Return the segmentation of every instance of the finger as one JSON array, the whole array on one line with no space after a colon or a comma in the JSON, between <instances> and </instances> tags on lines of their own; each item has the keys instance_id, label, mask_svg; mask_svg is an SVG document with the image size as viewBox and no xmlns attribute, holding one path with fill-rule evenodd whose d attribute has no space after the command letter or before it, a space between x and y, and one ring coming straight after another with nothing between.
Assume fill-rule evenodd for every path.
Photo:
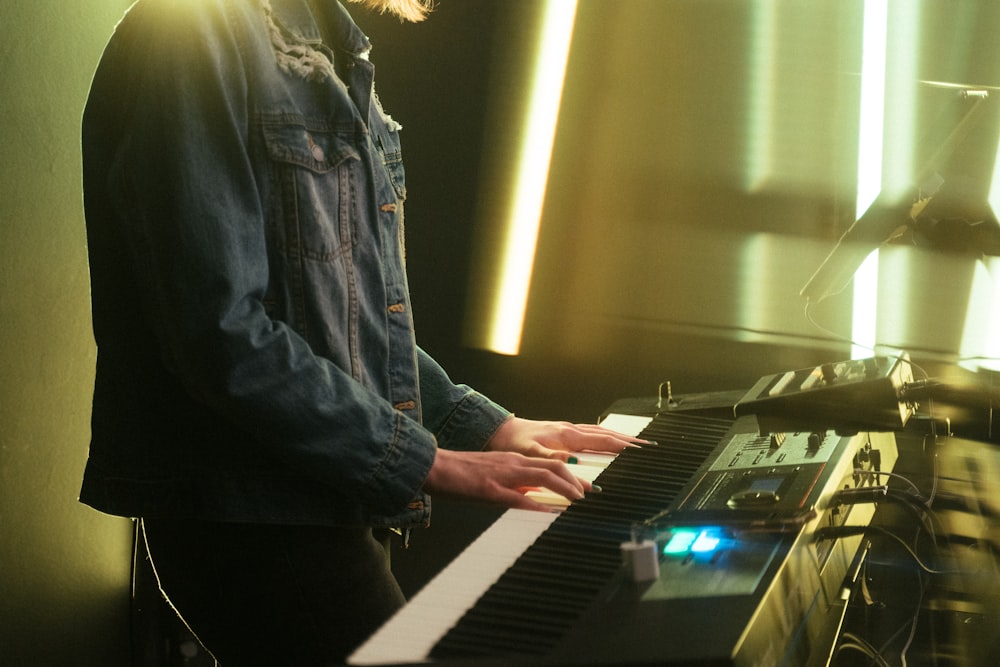
<instances>
[{"instance_id":1,"label":"finger","mask_svg":"<svg viewBox=\"0 0 1000 667\"><path fill-rule=\"evenodd\" d=\"M587 451L571 450L549 450L552 454L547 458L556 459L563 462L574 476L592 481L598 475L613 461L617 452L597 451L591 450Z\"/></svg>"},{"instance_id":2,"label":"finger","mask_svg":"<svg viewBox=\"0 0 1000 667\"><path fill-rule=\"evenodd\" d=\"M562 451L552 449L538 442L533 442L524 446L520 453L530 458L551 459L556 459L565 460L562 455L566 453Z\"/></svg>"},{"instance_id":3,"label":"finger","mask_svg":"<svg viewBox=\"0 0 1000 667\"><path fill-rule=\"evenodd\" d=\"M546 458L558 460L565 464L576 463L576 457L568 450L554 450L546 448L545 447L546 453L542 455Z\"/></svg>"},{"instance_id":4,"label":"finger","mask_svg":"<svg viewBox=\"0 0 1000 667\"><path fill-rule=\"evenodd\" d=\"M558 461L564 464L576 463L577 459L572 450L566 449L552 449L543 445L537 444L530 447L526 455L530 457L553 460Z\"/></svg>"},{"instance_id":5,"label":"finger","mask_svg":"<svg viewBox=\"0 0 1000 667\"><path fill-rule=\"evenodd\" d=\"M580 498L572 499L543 487L526 487L519 490L531 499L553 508L566 508L575 500ZM595 484L589 478L584 477L579 478L585 489L585 495L595 492L600 492L603 490Z\"/></svg>"},{"instance_id":6,"label":"finger","mask_svg":"<svg viewBox=\"0 0 1000 667\"><path fill-rule=\"evenodd\" d=\"M591 483L574 476L563 462L553 459L527 459L523 468L510 477L511 486L522 489L526 487L546 488L573 501L581 497L591 488Z\"/></svg>"},{"instance_id":7,"label":"finger","mask_svg":"<svg viewBox=\"0 0 1000 667\"><path fill-rule=\"evenodd\" d=\"M564 509L570 506L572 501L564 496L555 493L547 489L541 488L526 489L524 495L528 498L552 509Z\"/></svg>"},{"instance_id":8,"label":"finger","mask_svg":"<svg viewBox=\"0 0 1000 667\"><path fill-rule=\"evenodd\" d=\"M631 446L646 444L654 444L653 441L626 434L597 425L581 425L581 430L585 432L589 435L598 436Z\"/></svg>"},{"instance_id":9,"label":"finger","mask_svg":"<svg viewBox=\"0 0 1000 667\"><path fill-rule=\"evenodd\" d=\"M552 461L559 464L557 469L549 471L553 481L546 481L538 485L571 500L578 499L591 489L592 485L590 481L580 478L573 474L566 465L559 461Z\"/></svg>"},{"instance_id":10,"label":"finger","mask_svg":"<svg viewBox=\"0 0 1000 667\"><path fill-rule=\"evenodd\" d=\"M643 444L649 444L644 441L634 441L605 434L598 434L594 434L580 435L574 438L565 440L562 444L568 451L592 451L617 453L627 448L640 446Z\"/></svg>"},{"instance_id":11,"label":"finger","mask_svg":"<svg viewBox=\"0 0 1000 667\"><path fill-rule=\"evenodd\" d=\"M632 435L608 428L598 424L579 424L580 429L590 433L607 435L616 439L631 443L638 443L653 444L653 441L648 440Z\"/></svg>"}]
</instances>

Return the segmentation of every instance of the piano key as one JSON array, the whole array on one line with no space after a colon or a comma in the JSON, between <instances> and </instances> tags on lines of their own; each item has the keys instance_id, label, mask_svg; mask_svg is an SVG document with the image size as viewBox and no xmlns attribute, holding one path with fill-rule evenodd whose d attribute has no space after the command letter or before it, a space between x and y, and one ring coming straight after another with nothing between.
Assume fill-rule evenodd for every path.
<instances>
[{"instance_id":1,"label":"piano key","mask_svg":"<svg viewBox=\"0 0 1000 667\"><path fill-rule=\"evenodd\" d=\"M639 435L647 427L654 418L647 416L628 415L612 413L600 422L603 427L634 437Z\"/></svg>"},{"instance_id":2,"label":"piano key","mask_svg":"<svg viewBox=\"0 0 1000 667\"><path fill-rule=\"evenodd\" d=\"M544 488L535 488L525 491L524 495L544 505L550 506L554 508L563 508L568 507L571 502L568 498Z\"/></svg>"}]
</instances>

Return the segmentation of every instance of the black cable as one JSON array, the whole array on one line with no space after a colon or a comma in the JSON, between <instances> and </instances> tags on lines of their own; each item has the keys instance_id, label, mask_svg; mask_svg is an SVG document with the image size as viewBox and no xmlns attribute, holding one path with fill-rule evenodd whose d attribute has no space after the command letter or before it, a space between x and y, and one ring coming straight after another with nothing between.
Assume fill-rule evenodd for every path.
<instances>
[{"instance_id":1,"label":"black cable","mask_svg":"<svg viewBox=\"0 0 1000 667\"><path fill-rule=\"evenodd\" d=\"M814 539L818 541L867 534L871 532L877 533L887 536L899 543L921 569L930 574L956 574L956 572L934 569L925 564L912 548L900 537L894 533L879 526L849 526L824 527L817 529L814 533Z\"/></svg>"}]
</instances>

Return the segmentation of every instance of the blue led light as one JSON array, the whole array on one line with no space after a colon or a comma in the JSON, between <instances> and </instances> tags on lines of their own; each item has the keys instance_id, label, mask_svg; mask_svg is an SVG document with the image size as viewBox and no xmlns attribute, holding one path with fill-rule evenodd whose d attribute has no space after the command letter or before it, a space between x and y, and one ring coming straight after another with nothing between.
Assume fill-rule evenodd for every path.
<instances>
[{"instance_id":1,"label":"blue led light","mask_svg":"<svg viewBox=\"0 0 1000 667\"><path fill-rule=\"evenodd\" d=\"M702 531L697 537L691 545L691 551L695 553L703 553L710 552L716 549L721 539L717 536L712 534L707 531Z\"/></svg>"}]
</instances>

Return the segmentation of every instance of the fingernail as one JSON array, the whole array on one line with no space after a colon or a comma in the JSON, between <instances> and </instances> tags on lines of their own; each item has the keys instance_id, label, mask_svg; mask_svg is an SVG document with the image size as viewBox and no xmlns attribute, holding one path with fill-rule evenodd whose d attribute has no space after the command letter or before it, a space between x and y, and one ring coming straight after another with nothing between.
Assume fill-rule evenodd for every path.
<instances>
[{"instance_id":1,"label":"fingernail","mask_svg":"<svg viewBox=\"0 0 1000 667\"><path fill-rule=\"evenodd\" d=\"M595 492L601 492L603 491L602 487L596 484L592 484L592 488L591 490Z\"/></svg>"},{"instance_id":2,"label":"fingernail","mask_svg":"<svg viewBox=\"0 0 1000 667\"><path fill-rule=\"evenodd\" d=\"M577 464L579 459L575 456L569 456L567 460L568 465L569 464Z\"/></svg>"}]
</instances>

